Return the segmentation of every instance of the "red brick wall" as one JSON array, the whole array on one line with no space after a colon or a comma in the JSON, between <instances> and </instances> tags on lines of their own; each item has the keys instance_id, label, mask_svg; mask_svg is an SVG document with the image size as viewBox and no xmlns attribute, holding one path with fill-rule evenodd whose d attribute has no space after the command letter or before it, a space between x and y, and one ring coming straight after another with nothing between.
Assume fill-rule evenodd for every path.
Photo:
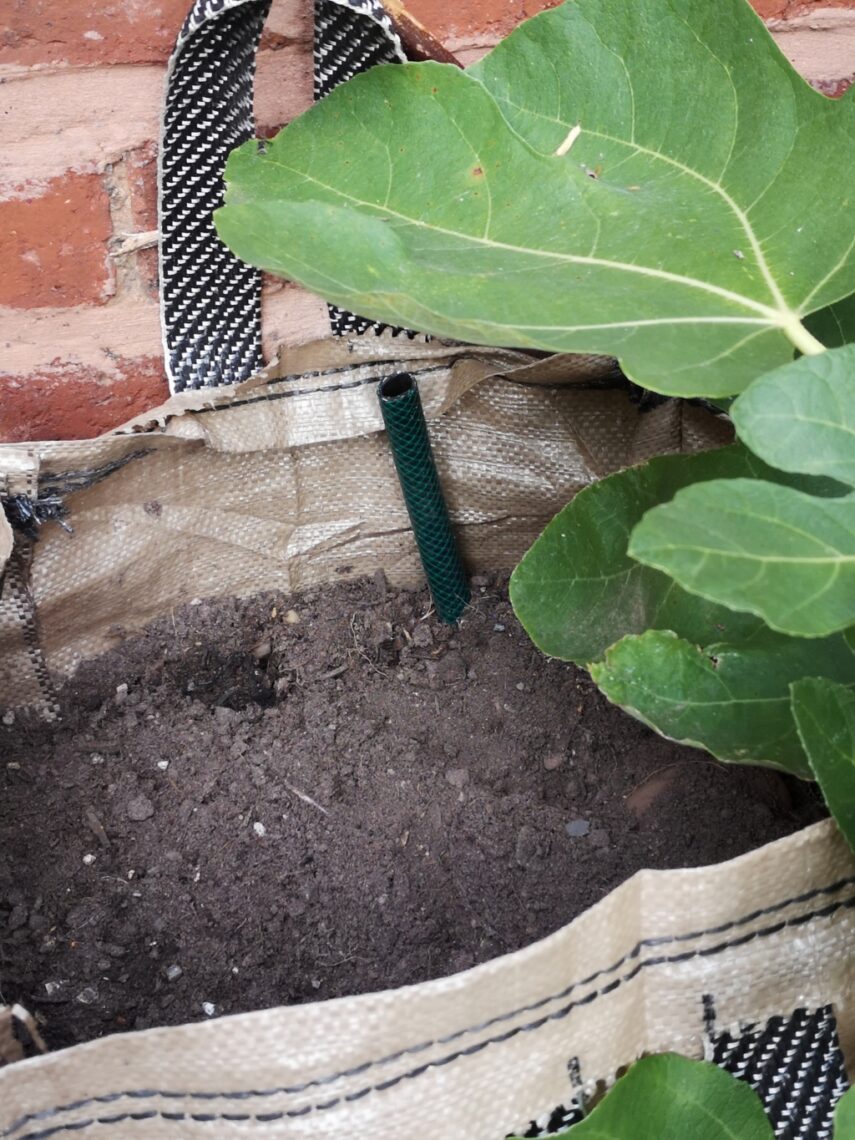
<instances>
[{"instance_id":1,"label":"red brick wall","mask_svg":"<svg viewBox=\"0 0 855 1140\"><path fill-rule=\"evenodd\" d=\"M0 38L0 79L5 113L0 124L0 441L83 437L104 431L162 401L167 393L161 360L155 252L126 237L155 230L156 143L165 64L190 0L132 0L106 5L100 0L5 0ZM855 16L832 9L855 8L855 0L755 0L756 7L802 72L829 94L841 89L855 71ZM259 59L256 107L260 130L269 133L308 105L311 98L311 24L309 0L274 0ZM550 5L544 0L411 0L412 11L466 61L476 57L524 18ZM317 300L289 286L271 282L265 292L265 333L268 346L322 332L324 310Z\"/></svg>"}]
</instances>

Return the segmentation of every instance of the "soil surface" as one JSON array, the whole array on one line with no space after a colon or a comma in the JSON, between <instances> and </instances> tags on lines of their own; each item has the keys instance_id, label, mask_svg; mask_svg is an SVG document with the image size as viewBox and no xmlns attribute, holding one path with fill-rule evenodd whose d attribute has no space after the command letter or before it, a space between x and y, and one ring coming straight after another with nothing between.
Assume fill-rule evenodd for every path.
<instances>
[{"instance_id":1,"label":"soil surface","mask_svg":"<svg viewBox=\"0 0 855 1140\"><path fill-rule=\"evenodd\" d=\"M82 668L64 692L60 727L0 724L0 1001L19 1001L36 1013L52 1048L116 1032L419 982L465 968L528 944L563 925L641 867L686 867L728 859L817 819L823 811L810 787L766 771L722 767L703 753L671 745L605 702L582 671L539 655L512 616L504 579L476 579L473 604L458 628L443 627L429 612L428 594L392 591L381 577L286 599L272 596L191 604Z\"/></svg>"}]
</instances>

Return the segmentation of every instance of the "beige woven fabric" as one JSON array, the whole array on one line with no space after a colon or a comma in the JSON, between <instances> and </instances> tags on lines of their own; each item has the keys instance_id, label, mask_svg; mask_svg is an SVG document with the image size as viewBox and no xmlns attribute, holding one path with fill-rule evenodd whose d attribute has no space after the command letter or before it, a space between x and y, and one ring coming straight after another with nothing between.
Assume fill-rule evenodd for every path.
<instances>
[{"instance_id":1,"label":"beige woven fabric","mask_svg":"<svg viewBox=\"0 0 855 1140\"><path fill-rule=\"evenodd\" d=\"M672 401L643 414L609 381L612 363L601 358L550 358L388 338L319 343L287 351L278 365L236 389L177 397L155 411L98 440L0 447L0 488L5 494L61 493L69 510L74 536L47 522L37 543L15 538L0 521L0 706L53 714L53 686L70 676L77 664L178 605L197 597L293 589L383 569L394 584L420 581L417 557L384 436L375 391L380 378L404 367L417 375L451 512L470 571L512 566L556 511L590 481L646 456L727 442L727 425L700 409ZM544 942L459 975L404 989L110 1038L0 1069L0 1140L58 1137L371 1137L377 1140L497 1140L613 1074L644 1051L672 1049L699 1056L704 1050L703 998L710 994L721 1026L757 1021L801 1007L835 1006L844 1043L853 1039L855 861L831 824L822 824L728 864L695 870L642 873ZM0 1019L6 1057L16 1056L8 1010Z\"/></svg>"},{"instance_id":2,"label":"beige woven fabric","mask_svg":"<svg viewBox=\"0 0 855 1140\"><path fill-rule=\"evenodd\" d=\"M310 1137L314 1140L368 1136L383 1140L498 1140L548 1112L646 1051L673 1050L700 1057L705 1047L704 995L720 1027L759 1022L801 1006L834 1005L845 1027L855 976L850 949L855 932L855 862L831 823L823 823L732 862L696 870L640 873L566 927L539 943L461 974L405 989L229 1017L202 1024L116 1036L0 1070L0 1137L18 1140L64 1136L171 1138Z\"/></svg>"},{"instance_id":3,"label":"beige woven fabric","mask_svg":"<svg viewBox=\"0 0 855 1140\"><path fill-rule=\"evenodd\" d=\"M384 568L393 583L414 584L421 579L418 560L382 427L376 390L379 379L405 368L417 376L453 521L470 570L511 567L550 519L579 488L641 455L702 447L727 440L727 428L713 416L677 402L642 416L620 389L591 387L606 382L614 363L603 357L534 358L524 353L385 337L345 341L327 340L286 350L278 363L242 386L174 397L160 408L97 440L0 446L0 487L60 492L69 508L73 535L48 522L33 550L19 540L0 601L0 707L51 709L48 676L59 683L85 658L98 654L154 618L196 597L299 589Z\"/></svg>"}]
</instances>

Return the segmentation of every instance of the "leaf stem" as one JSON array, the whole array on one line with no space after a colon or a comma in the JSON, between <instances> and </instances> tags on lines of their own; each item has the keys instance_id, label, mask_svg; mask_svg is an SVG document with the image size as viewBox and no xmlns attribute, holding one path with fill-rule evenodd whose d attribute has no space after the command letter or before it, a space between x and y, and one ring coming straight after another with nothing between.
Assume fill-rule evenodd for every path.
<instances>
[{"instance_id":1,"label":"leaf stem","mask_svg":"<svg viewBox=\"0 0 855 1140\"><path fill-rule=\"evenodd\" d=\"M790 314L782 327L785 334L803 355L817 355L827 350L826 346L813 336L798 319Z\"/></svg>"}]
</instances>

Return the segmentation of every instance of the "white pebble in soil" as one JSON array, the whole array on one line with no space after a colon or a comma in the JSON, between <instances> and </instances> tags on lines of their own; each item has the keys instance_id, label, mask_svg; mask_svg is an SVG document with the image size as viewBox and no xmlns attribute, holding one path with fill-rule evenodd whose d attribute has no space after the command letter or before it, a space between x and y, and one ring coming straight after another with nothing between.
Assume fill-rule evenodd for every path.
<instances>
[{"instance_id":1,"label":"white pebble in soil","mask_svg":"<svg viewBox=\"0 0 855 1140\"><path fill-rule=\"evenodd\" d=\"M208 1002L202 1002L202 1010L206 1017L213 1017L216 1012L216 1007L214 1003Z\"/></svg>"},{"instance_id":2,"label":"white pebble in soil","mask_svg":"<svg viewBox=\"0 0 855 1140\"><path fill-rule=\"evenodd\" d=\"M256 836L260 838L266 836L266 828L264 824L259 821L253 822L253 831Z\"/></svg>"}]
</instances>

